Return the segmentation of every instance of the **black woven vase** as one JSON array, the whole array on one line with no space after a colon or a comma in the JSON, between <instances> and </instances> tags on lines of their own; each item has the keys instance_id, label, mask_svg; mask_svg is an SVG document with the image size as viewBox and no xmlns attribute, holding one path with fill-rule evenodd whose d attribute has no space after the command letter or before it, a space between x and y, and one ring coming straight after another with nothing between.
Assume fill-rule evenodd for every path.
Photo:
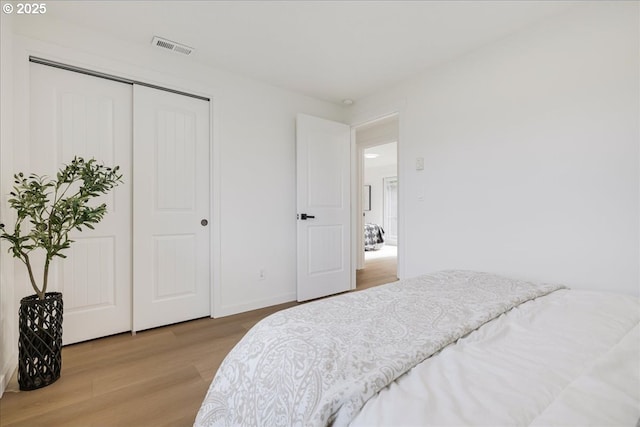
<instances>
[{"instance_id":1,"label":"black woven vase","mask_svg":"<svg viewBox=\"0 0 640 427\"><path fill-rule=\"evenodd\" d=\"M33 295L23 298L20 303L19 316L19 338L18 347L19 353L18 382L21 390L32 390L44 387L54 382L60 377L61 364L63 306L62 294L57 292L47 292L43 300L39 299L37 295Z\"/></svg>"}]
</instances>

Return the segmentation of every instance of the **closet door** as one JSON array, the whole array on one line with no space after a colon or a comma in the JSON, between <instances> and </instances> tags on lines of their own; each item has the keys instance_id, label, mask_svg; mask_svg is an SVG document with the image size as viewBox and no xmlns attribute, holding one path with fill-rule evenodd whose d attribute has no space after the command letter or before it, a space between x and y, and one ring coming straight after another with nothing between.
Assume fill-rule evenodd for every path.
<instances>
[{"instance_id":1,"label":"closet door","mask_svg":"<svg viewBox=\"0 0 640 427\"><path fill-rule=\"evenodd\" d=\"M134 286L134 330L141 330L210 315L210 277L209 174L209 102L202 100L142 86L134 85L134 204L133 208Z\"/></svg>"},{"instance_id":2,"label":"closet door","mask_svg":"<svg viewBox=\"0 0 640 427\"><path fill-rule=\"evenodd\" d=\"M95 229L72 233L71 239L75 241L66 253L68 258L55 260L50 276L50 289L63 292L64 307L63 340L67 344L131 330L131 216L132 86L38 64L30 64L30 142L24 155L28 160L23 171L53 176L63 163L69 163L75 155L95 159L106 165L119 165L125 181L108 195L100 197L95 204L106 202L108 213Z\"/></svg>"}]
</instances>

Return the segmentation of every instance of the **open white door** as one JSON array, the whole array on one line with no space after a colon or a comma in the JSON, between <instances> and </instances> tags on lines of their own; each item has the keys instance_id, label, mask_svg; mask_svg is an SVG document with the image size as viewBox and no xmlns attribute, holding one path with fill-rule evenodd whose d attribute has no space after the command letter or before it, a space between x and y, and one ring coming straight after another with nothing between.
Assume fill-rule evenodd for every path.
<instances>
[{"instance_id":1,"label":"open white door","mask_svg":"<svg viewBox=\"0 0 640 427\"><path fill-rule=\"evenodd\" d=\"M70 238L75 241L66 253L67 259L55 259L50 272L50 290L63 292L64 303L63 344L69 344L131 330L131 191L132 187L131 164L131 89L129 85L37 64L30 64L30 141L28 149L28 171L53 177L63 163L68 163L77 155L111 166L120 165L124 182L107 195L100 197L94 204L106 203L108 212L95 229L71 233ZM34 261L42 257L33 256Z\"/></svg>"},{"instance_id":2,"label":"open white door","mask_svg":"<svg viewBox=\"0 0 640 427\"><path fill-rule=\"evenodd\" d=\"M297 133L296 137L297 159L297 300L303 301L346 291L351 288L350 213L350 144L351 130L347 125L307 115L299 114L297 118Z\"/></svg>"},{"instance_id":3,"label":"open white door","mask_svg":"<svg viewBox=\"0 0 640 427\"><path fill-rule=\"evenodd\" d=\"M210 240L209 225L209 102L160 90L134 85L134 191L133 218L134 222L133 241L134 264L133 273L134 303L134 331L146 329L210 315L209 244Z\"/></svg>"}]
</instances>

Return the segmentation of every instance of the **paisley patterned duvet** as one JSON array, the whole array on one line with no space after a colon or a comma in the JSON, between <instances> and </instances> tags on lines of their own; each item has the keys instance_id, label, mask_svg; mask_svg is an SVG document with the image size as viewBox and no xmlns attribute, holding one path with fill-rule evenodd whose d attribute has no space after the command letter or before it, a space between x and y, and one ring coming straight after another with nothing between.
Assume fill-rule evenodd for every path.
<instances>
[{"instance_id":1,"label":"paisley patterned duvet","mask_svg":"<svg viewBox=\"0 0 640 427\"><path fill-rule=\"evenodd\" d=\"M522 303L561 289L560 285L536 284L472 271L444 271L309 303L275 313L255 325L227 356L220 367L201 406L195 424L199 426L227 425L258 426L307 426L346 425L351 422L368 400L399 377L435 353L479 327Z\"/></svg>"}]
</instances>

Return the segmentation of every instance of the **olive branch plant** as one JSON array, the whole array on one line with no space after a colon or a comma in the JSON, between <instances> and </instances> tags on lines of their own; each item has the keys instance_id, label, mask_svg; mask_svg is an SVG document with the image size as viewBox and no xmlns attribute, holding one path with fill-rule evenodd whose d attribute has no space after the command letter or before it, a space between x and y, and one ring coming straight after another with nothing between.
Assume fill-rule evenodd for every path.
<instances>
[{"instance_id":1,"label":"olive branch plant","mask_svg":"<svg viewBox=\"0 0 640 427\"><path fill-rule=\"evenodd\" d=\"M70 247L73 242L69 237L69 233L73 230L83 231L84 227L91 229L102 220L107 211L106 203L90 207L89 202L94 198L107 193L122 182L122 176L119 172L119 166L109 167L100 164L94 159L86 160L77 156L68 164L64 165L57 173L55 179L34 174L27 177L22 173L14 174L14 189L10 194L9 205L17 214L15 225L12 233L6 232L4 224L0 224L0 238L10 242L9 253L23 262L26 266L31 284L39 299L44 299L47 288L50 262L55 257L67 258L62 252ZM37 285L30 256L35 249L42 249L45 253L42 286Z\"/></svg>"}]
</instances>

